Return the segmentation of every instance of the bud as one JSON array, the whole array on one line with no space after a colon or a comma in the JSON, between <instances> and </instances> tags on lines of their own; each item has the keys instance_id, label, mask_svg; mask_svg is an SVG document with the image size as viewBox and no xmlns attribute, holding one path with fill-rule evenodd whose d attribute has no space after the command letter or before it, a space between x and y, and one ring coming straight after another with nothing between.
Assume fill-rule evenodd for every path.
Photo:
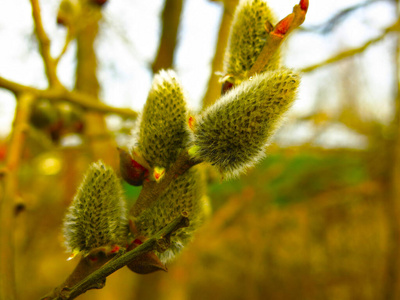
<instances>
[{"instance_id":1,"label":"bud","mask_svg":"<svg viewBox=\"0 0 400 300\"><path fill-rule=\"evenodd\" d=\"M185 146L189 139L188 116L184 92L175 74L172 70L166 71L162 70L155 77L144 108L140 123L138 145L138 149L142 154L145 160L149 163L152 168L156 167L168 169L172 163L174 163L179 153Z\"/></svg>"},{"instance_id":2,"label":"bud","mask_svg":"<svg viewBox=\"0 0 400 300\"><path fill-rule=\"evenodd\" d=\"M178 230L171 235L170 242L168 249L162 253L154 252L163 264L171 259L181 251L181 250L191 239L195 230L199 228L205 218L206 212L205 197L203 197L205 191L203 179L200 175L199 171L195 166L175 179L169 186L163 195L151 206L142 212L138 217L134 219L134 224L131 224L132 232L136 237L144 237L148 238L152 236L185 212L187 213L189 220L189 227L182 228Z\"/></svg>"},{"instance_id":3,"label":"bud","mask_svg":"<svg viewBox=\"0 0 400 300\"><path fill-rule=\"evenodd\" d=\"M157 256L152 250L151 252L145 253L137 257L131 262L127 266L130 270L138 274L149 274L158 271L163 271L167 272L167 269ZM139 246L143 243L142 239L137 238L130 244L127 250L128 251L132 250Z\"/></svg>"},{"instance_id":4,"label":"bud","mask_svg":"<svg viewBox=\"0 0 400 300\"><path fill-rule=\"evenodd\" d=\"M118 148L120 156L120 170L122 178L129 184L134 186L138 186L142 185L144 180L149 177L149 170L143 166L136 160L124 149Z\"/></svg>"},{"instance_id":5,"label":"bud","mask_svg":"<svg viewBox=\"0 0 400 300\"><path fill-rule=\"evenodd\" d=\"M101 7L102 6L106 3L107 3L107 0L90 0L90 4L91 3L93 4Z\"/></svg>"},{"instance_id":6,"label":"bud","mask_svg":"<svg viewBox=\"0 0 400 300\"><path fill-rule=\"evenodd\" d=\"M105 254L110 254L117 249L116 245L126 245L128 222L126 216L127 213L121 185L116 175L112 169L100 161L90 166L69 208L64 221L64 228L65 244L69 252L76 254L81 252L86 255L98 248L111 250Z\"/></svg>"},{"instance_id":7,"label":"bud","mask_svg":"<svg viewBox=\"0 0 400 300\"><path fill-rule=\"evenodd\" d=\"M265 146L277 128L282 116L289 108L294 101L299 83L299 75L287 69L279 69L277 70L263 73L253 76L251 80L246 80L223 96L212 106L207 109L197 121L194 134L194 146L188 151L193 155L215 166L227 177L235 176L244 171L249 167L254 165L258 160L264 156Z\"/></svg>"},{"instance_id":8,"label":"bud","mask_svg":"<svg viewBox=\"0 0 400 300\"><path fill-rule=\"evenodd\" d=\"M235 13L230 34L229 41L225 57L225 63L224 70L225 74L229 74L235 78L235 82L228 83L236 85L249 76L246 73L251 69L264 46L268 38L268 30L274 27L271 25L277 22L275 17L264 0L242 0L237 7ZM263 71L278 69L280 62L280 55L278 50L272 57L269 63Z\"/></svg>"},{"instance_id":9,"label":"bud","mask_svg":"<svg viewBox=\"0 0 400 300\"><path fill-rule=\"evenodd\" d=\"M57 15L57 24L67 27L75 26L77 24L73 24L76 22L81 10L81 6L79 0L61 0Z\"/></svg>"}]
</instances>

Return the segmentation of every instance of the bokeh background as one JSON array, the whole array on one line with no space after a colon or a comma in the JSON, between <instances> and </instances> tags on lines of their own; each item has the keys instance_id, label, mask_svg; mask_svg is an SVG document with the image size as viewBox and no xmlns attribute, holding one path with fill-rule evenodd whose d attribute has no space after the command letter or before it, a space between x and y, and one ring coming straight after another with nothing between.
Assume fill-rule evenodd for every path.
<instances>
[{"instance_id":1,"label":"bokeh background","mask_svg":"<svg viewBox=\"0 0 400 300\"><path fill-rule=\"evenodd\" d=\"M400 179L400 120L398 15L399 3L395 0L311 0L305 23L286 40L282 49L285 65L304 72L298 99L267 151L268 155L258 166L236 180L224 181L212 170L206 168L212 212L211 217L178 259L168 266L170 272L141 276L134 274L125 268L110 276L104 289L85 293L79 299L363 299L400 299L400 193L397 187ZM64 86L99 96L108 105L131 108L139 112L145 102L154 72L162 68L175 68L187 92L191 108L196 111L217 97L219 91L217 71L221 71L223 46L229 31L229 23L237 1L175 0L140 1L110 0L104 6L92 8L100 26L94 35L97 66L95 73L100 85L95 91L79 87L78 78L79 61L78 42L73 39L60 60L57 75ZM99 157L116 167L119 159L115 146L129 145L134 119L106 114L104 123L102 115L93 116L81 108L66 102L51 102L41 98L33 108L29 129L18 168L18 191L15 196L15 245L17 289L21 299L38 299L63 281L77 262L67 260L61 230L63 216L89 163ZM46 89L47 80L34 29L31 6L28 0L0 0L0 76L25 85ZM41 0L40 4L44 27L51 41L51 54L60 54L68 34L77 30L60 17L60 0ZM16 100L11 92L0 87L0 167L6 164ZM267 0L279 19L286 16L297 2L292 0ZM137 197L141 189L123 185L131 204ZM104 124L102 133L91 130L88 122ZM80 18L75 24L84 27L91 20ZM107 149L93 154L99 143ZM74 5L80 1L69 0Z\"/></svg>"}]
</instances>

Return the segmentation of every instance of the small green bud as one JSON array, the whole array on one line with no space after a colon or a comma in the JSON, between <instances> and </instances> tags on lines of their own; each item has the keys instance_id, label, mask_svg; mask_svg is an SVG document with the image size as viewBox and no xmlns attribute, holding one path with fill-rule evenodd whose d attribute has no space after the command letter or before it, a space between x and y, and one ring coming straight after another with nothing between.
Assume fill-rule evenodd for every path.
<instances>
[{"instance_id":1,"label":"small green bud","mask_svg":"<svg viewBox=\"0 0 400 300\"><path fill-rule=\"evenodd\" d=\"M215 104L207 109L198 120L195 126L194 141L197 157L216 166L226 177L235 176L244 171L249 167L254 165L258 160L264 156L265 146L277 128L282 116L289 108L294 101L299 83L299 75L292 71L285 69L262 73L254 76L250 79L243 82L220 98Z\"/></svg>"},{"instance_id":2,"label":"small green bud","mask_svg":"<svg viewBox=\"0 0 400 300\"><path fill-rule=\"evenodd\" d=\"M271 25L276 23L275 17L264 0L242 0L237 7L235 13L230 34L229 41L225 57L224 72L235 79L234 85L236 85L249 76L246 74L254 64L268 38L268 31L274 27ZM277 69L280 63L280 55L278 50L272 57L270 62L263 71Z\"/></svg>"},{"instance_id":3,"label":"small green bud","mask_svg":"<svg viewBox=\"0 0 400 300\"><path fill-rule=\"evenodd\" d=\"M172 234L169 248L163 253L156 253L160 259L162 263L169 261L181 251L181 250L191 239L195 230L199 228L206 216L206 208L204 193L205 193L203 179L198 169L194 167L189 170L175 179L170 185L163 195L151 206L140 214L134 221L135 233L135 238L141 236L149 238L182 214L183 212L187 213L190 223L189 227L182 228Z\"/></svg>"},{"instance_id":4,"label":"small green bud","mask_svg":"<svg viewBox=\"0 0 400 300\"><path fill-rule=\"evenodd\" d=\"M121 185L113 169L100 162L91 164L69 208L64 221L64 226L63 230L65 238L65 244L68 251L75 254L81 252L86 255L92 250L102 247L113 249L107 246L118 245L125 246L127 240L128 226L126 206Z\"/></svg>"},{"instance_id":5,"label":"small green bud","mask_svg":"<svg viewBox=\"0 0 400 300\"><path fill-rule=\"evenodd\" d=\"M156 167L168 169L172 163L174 163L179 153L185 146L189 140L188 115L186 104L184 91L175 74L172 70L166 71L163 70L155 77L144 108L140 123L138 144L137 146L139 151L152 168Z\"/></svg>"}]
</instances>

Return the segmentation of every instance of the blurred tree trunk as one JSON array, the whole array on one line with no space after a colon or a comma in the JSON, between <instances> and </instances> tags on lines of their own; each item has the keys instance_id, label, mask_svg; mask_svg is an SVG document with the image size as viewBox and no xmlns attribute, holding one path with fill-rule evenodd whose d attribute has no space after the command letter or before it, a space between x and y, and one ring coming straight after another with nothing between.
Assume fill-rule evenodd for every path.
<instances>
[{"instance_id":1,"label":"blurred tree trunk","mask_svg":"<svg viewBox=\"0 0 400 300\"><path fill-rule=\"evenodd\" d=\"M400 299L400 227L400 36L397 36L396 47L396 92L394 101L395 113L392 125L391 126L391 143L388 143L389 147L388 151L390 156L391 169L388 173L389 178L388 182L386 206L389 227L388 250L386 266L386 270L383 294L383 299L390 300ZM398 4L400 1L396 0Z\"/></svg>"},{"instance_id":2,"label":"blurred tree trunk","mask_svg":"<svg viewBox=\"0 0 400 300\"><path fill-rule=\"evenodd\" d=\"M81 21L86 23L77 33L76 39L77 43L77 63L75 89L81 91L98 98L99 92L99 83L97 77L97 59L94 47L99 27L98 23L101 19L101 10L98 8L93 8L83 4L82 5L83 12L82 13ZM116 146L107 129L103 114L97 112L89 111L85 114L85 137L88 142L91 153L94 160L102 159L107 164L115 168L117 167L117 157Z\"/></svg>"},{"instance_id":3,"label":"blurred tree trunk","mask_svg":"<svg viewBox=\"0 0 400 300\"><path fill-rule=\"evenodd\" d=\"M207 87L207 90L203 98L202 105L203 109L211 105L220 97L221 93L221 83L219 82L220 76L216 74L223 71L224 58L225 50L227 46L230 32L230 27L235 9L239 1L237 0L227 0L223 1L224 9L219 31L218 36L216 48L214 56L212 63L212 68L210 76Z\"/></svg>"},{"instance_id":4,"label":"blurred tree trunk","mask_svg":"<svg viewBox=\"0 0 400 300\"><path fill-rule=\"evenodd\" d=\"M183 4L183 0L166 0L162 16L162 34L160 40L159 48L155 59L152 65L152 69L153 73L157 73L161 69L166 69L171 68L173 63L175 50L177 42L177 35L180 22L181 13Z\"/></svg>"}]
</instances>

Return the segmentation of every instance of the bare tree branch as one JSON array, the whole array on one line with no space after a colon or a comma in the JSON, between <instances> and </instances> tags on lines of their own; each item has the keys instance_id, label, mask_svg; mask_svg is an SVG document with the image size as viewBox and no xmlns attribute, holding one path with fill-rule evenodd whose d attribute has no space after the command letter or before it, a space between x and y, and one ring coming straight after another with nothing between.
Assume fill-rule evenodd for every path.
<instances>
[{"instance_id":1,"label":"bare tree branch","mask_svg":"<svg viewBox=\"0 0 400 300\"><path fill-rule=\"evenodd\" d=\"M203 109L213 104L221 95L221 82L219 81L220 77L217 73L223 71L223 65L225 50L227 46L229 37L229 33L234 13L238 0L233 0L229 1L222 1L224 6L224 10L219 30L218 36L217 43L212 63L211 74L208 82L207 89L202 101L202 109Z\"/></svg>"},{"instance_id":2,"label":"bare tree branch","mask_svg":"<svg viewBox=\"0 0 400 300\"><path fill-rule=\"evenodd\" d=\"M372 4L379 2L386 2L395 3L395 0L370 0L363 2L347 8L342 10L332 17L327 21L322 24L317 25L313 26L301 27L300 29L301 31L318 33L319 34L325 34L329 33L334 30L334 29L348 18L352 16L352 12L353 13L358 10L366 7Z\"/></svg>"},{"instance_id":3,"label":"bare tree branch","mask_svg":"<svg viewBox=\"0 0 400 300\"><path fill-rule=\"evenodd\" d=\"M61 85L58 79L57 74L57 64L55 59L51 56L50 49L50 45L51 43L43 27L40 11L40 8L38 0L30 0L32 8L32 14L35 26L35 33L39 43L39 50L44 62L45 70L50 86L59 86Z\"/></svg>"},{"instance_id":4,"label":"bare tree branch","mask_svg":"<svg viewBox=\"0 0 400 300\"><path fill-rule=\"evenodd\" d=\"M180 20L181 13L183 4L183 0L165 0L165 4L162 16L162 32L160 40L159 48L155 59L152 65L152 69L153 73L157 73L161 69L166 69L172 67L175 50L177 42L177 36Z\"/></svg>"},{"instance_id":5,"label":"bare tree branch","mask_svg":"<svg viewBox=\"0 0 400 300\"><path fill-rule=\"evenodd\" d=\"M399 21L396 22L396 23L386 28L382 34L375 38L366 42L365 44L359 47L341 52L334 56L314 65L313 65L300 69L300 71L304 73L308 73L313 71L317 69L345 59L364 52L368 47L380 41L384 38L390 33L399 30Z\"/></svg>"},{"instance_id":6,"label":"bare tree branch","mask_svg":"<svg viewBox=\"0 0 400 300\"><path fill-rule=\"evenodd\" d=\"M0 87L8 90L12 92L17 95L24 93L30 93L35 95L37 99L47 99L51 101L66 101L77 105L83 108L104 113L111 114L115 114L126 117L132 118L136 118L138 114L134 111L130 109L118 108L113 107L107 105L100 101L95 97L91 96L87 94L76 91L69 91L63 88L52 88L44 90L22 85L18 83L8 80L0 76Z\"/></svg>"},{"instance_id":7,"label":"bare tree branch","mask_svg":"<svg viewBox=\"0 0 400 300\"><path fill-rule=\"evenodd\" d=\"M12 300L16 299L14 258L14 241L15 201L18 190L18 170L25 140L26 132L28 126L31 110L31 106L34 99L34 95L30 93L25 93L20 95L15 114L13 129L9 146L8 153L6 160L6 166L2 178L2 183L4 192L0 201L0 244L5 246L0 253L0 299L7 299Z\"/></svg>"}]
</instances>

